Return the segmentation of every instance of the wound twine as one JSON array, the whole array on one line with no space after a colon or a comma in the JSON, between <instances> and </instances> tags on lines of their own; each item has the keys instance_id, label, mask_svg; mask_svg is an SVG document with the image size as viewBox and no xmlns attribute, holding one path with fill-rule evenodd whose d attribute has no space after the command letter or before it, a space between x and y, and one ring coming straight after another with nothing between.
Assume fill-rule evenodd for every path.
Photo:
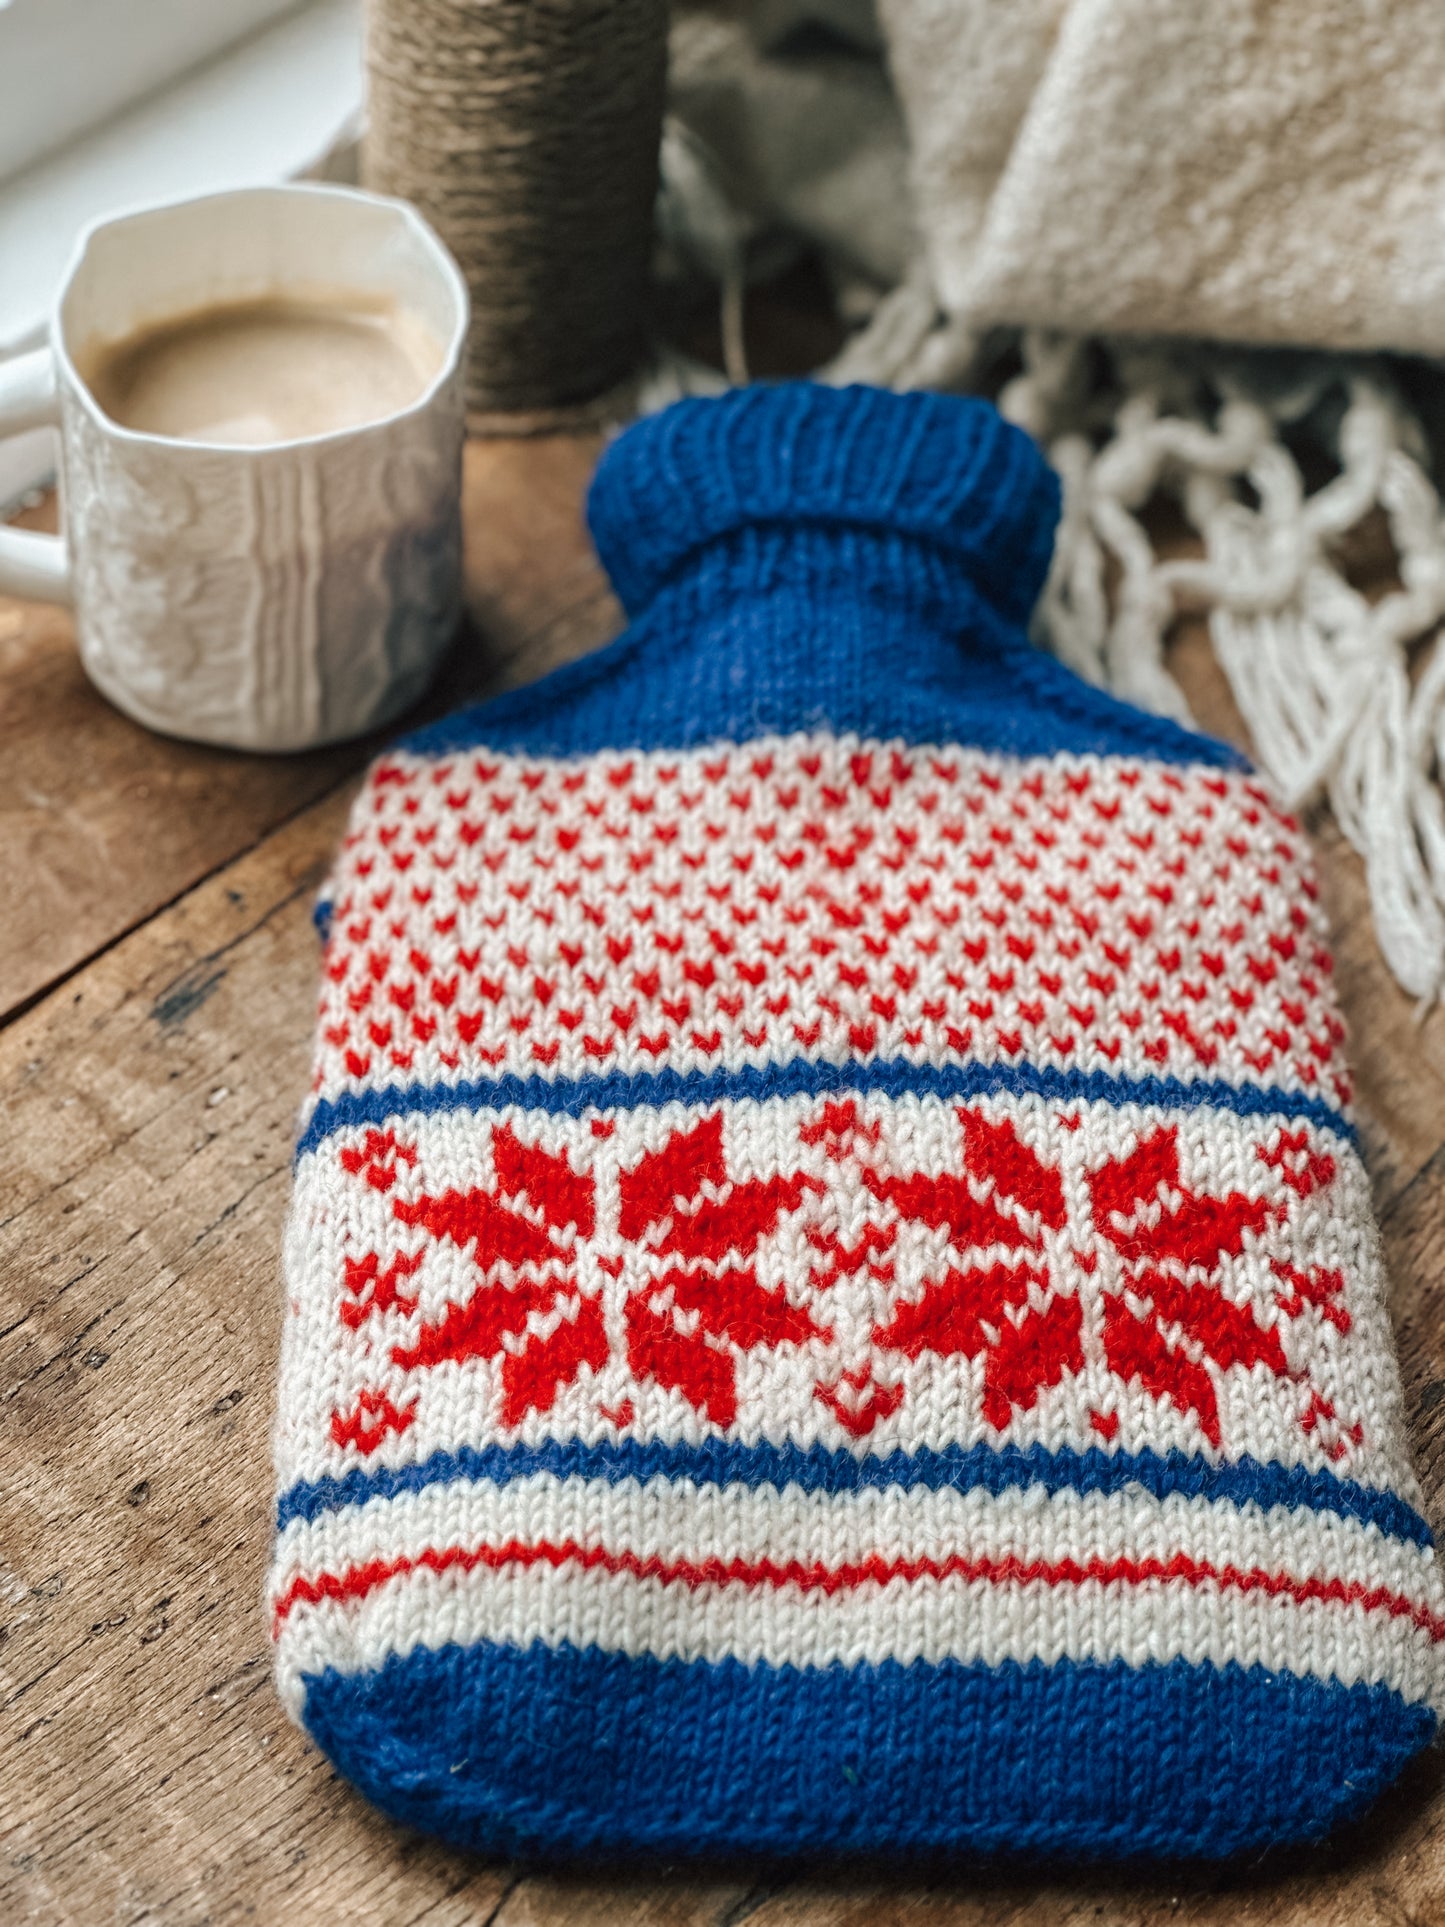
<instances>
[{"instance_id":1,"label":"wound twine","mask_svg":"<svg viewBox=\"0 0 1445 1927\"><path fill-rule=\"evenodd\" d=\"M468 405L476 411L558 419L615 387L632 373L642 354L666 62L667 6L658 0L369 0L366 47L370 109L361 165L366 186L411 201L426 215L458 260L472 296Z\"/></svg>"}]
</instances>

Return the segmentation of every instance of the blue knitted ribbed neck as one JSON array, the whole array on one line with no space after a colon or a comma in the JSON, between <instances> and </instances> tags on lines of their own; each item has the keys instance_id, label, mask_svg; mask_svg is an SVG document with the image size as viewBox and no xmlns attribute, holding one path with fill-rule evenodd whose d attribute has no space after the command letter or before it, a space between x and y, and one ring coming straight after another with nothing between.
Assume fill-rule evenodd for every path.
<instances>
[{"instance_id":1,"label":"blue knitted ribbed neck","mask_svg":"<svg viewBox=\"0 0 1445 1927\"><path fill-rule=\"evenodd\" d=\"M738 562L751 553L761 566L780 567L791 534L805 547L815 576L827 576L829 536L835 538L839 567L850 550L849 537L871 534L884 545L867 550L874 567L868 594L911 598L916 553L952 558L955 580L990 602L1006 622L1026 622L1048 570L1058 509L1058 483L1034 444L982 400L795 383L739 390L721 399L686 401L628 430L604 455L590 492L587 516L598 551L629 617L639 617L661 592L724 545L733 557L728 581L734 594L748 592ZM752 548L731 541L746 529L768 534Z\"/></svg>"},{"instance_id":2,"label":"blue knitted ribbed neck","mask_svg":"<svg viewBox=\"0 0 1445 1927\"><path fill-rule=\"evenodd\" d=\"M523 689L420 732L410 747L445 753L474 741L541 755L580 756L608 748L673 748L823 728L879 739L956 743L1023 756L1072 753L1151 755L1182 763L1237 764L1234 751L1115 701L1030 644L1025 627L1051 561L1059 483L1031 440L980 399L795 383L736 390L720 398L684 401L627 429L603 455L588 500L588 523L631 624L608 648Z\"/></svg>"}]
</instances>

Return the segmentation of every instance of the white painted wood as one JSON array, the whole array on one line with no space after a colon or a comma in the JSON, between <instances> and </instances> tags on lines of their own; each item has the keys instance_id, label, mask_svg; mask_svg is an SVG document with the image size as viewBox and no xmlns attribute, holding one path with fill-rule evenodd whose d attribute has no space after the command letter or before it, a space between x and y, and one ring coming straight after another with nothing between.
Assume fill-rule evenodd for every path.
<instances>
[{"instance_id":1,"label":"white painted wood","mask_svg":"<svg viewBox=\"0 0 1445 1927\"><path fill-rule=\"evenodd\" d=\"M362 98L361 0L314 0L63 149L0 186L0 356L27 345L42 323L79 232L91 222L114 212L178 197L294 178L309 170L359 112ZM0 123L20 91L0 52ZM18 6L57 4L57 0L18 0L0 13L1 27Z\"/></svg>"},{"instance_id":2,"label":"white painted wood","mask_svg":"<svg viewBox=\"0 0 1445 1927\"><path fill-rule=\"evenodd\" d=\"M22 170L297 6L295 0L11 0L0 8L0 180Z\"/></svg>"}]
</instances>

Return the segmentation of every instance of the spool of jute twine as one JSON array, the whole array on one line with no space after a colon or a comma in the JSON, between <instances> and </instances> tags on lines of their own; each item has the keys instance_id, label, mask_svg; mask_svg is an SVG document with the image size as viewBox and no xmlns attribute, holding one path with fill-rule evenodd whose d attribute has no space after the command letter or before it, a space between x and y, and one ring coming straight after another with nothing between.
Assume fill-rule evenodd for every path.
<instances>
[{"instance_id":1,"label":"spool of jute twine","mask_svg":"<svg viewBox=\"0 0 1445 1927\"><path fill-rule=\"evenodd\" d=\"M665 79L668 7L665 0L369 0L367 21L368 119L362 162L365 185L410 200L429 218L460 264L472 297L468 405L481 416L531 416L535 425L576 418L634 373L642 353Z\"/></svg>"}]
</instances>

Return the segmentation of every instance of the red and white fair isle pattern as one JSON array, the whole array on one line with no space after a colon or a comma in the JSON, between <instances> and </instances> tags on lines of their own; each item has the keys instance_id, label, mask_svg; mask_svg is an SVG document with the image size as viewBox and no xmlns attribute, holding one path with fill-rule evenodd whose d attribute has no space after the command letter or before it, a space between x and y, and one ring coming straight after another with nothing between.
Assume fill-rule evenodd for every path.
<instances>
[{"instance_id":1,"label":"red and white fair isle pattern","mask_svg":"<svg viewBox=\"0 0 1445 1927\"><path fill-rule=\"evenodd\" d=\"M290 1299L277 1446L281 1485L480 1447L556 1440L787 1443L880 1454L981 1443L1167 1452L1304 1465L1413 1498L1364 1171L1335 1134L1226 1112L1042 1101L795 1097L553 1118L530 1112L412 1116L341 1131L301 1159L288 1251ZM270 1595L283 1693L299 1708L307 1672L364 1669L425 1643L547 1640L635 1653L804 1665L869 1660L1235 1659L1324 1678L1387 1680L1410 1698L1434 1696L1445 1615L1433 1553L1346 1515L1136 1492L796 1489L659 1477L616 1481L535 1471L510 1480L455 1480L291 1521L278 1542Z\"/></svg>"},{"instance_id":2,"label":"red and white fair isle pattern","mask_svg":"<svg viewBox=\"0 0 1445 1927\"><path fill-rule=\"evenodd\" d=\"M1415 1502L1366 1177L1347 1139L1312 1120L1228 1109L1004 1094L956 1101L908 1090L906 1072L854 1093L743 1096L617 1106L598 1074L781 1068L797 1060L1000 1065L1290 1091L1339 1108L1350 1100L1322 926L1301 833L1250 778L1112 759L1010 760L817 735L686 754L608 754L569 763L467 751L435 762L393 753L371 775L333 879L313 1101L390 1087L395 1112L328 1131L300 1157L287 1245L288 1304L275 1452L281 1486L431 1462L465 1448L632 1442L677 1449L677 1463L616 1479L513 1455L491 1476L360 1487L282 1530L269 1589L282 1691L299 1710L308 1672L366 1669L423 1644L548 1641L629 1653L814 1665L888 1658L1231 1660L1437 1697L1445 1608L1433 1552L1343 1511L1169 1494L894 1484L810 1491L741 1469L714 1485L687 1475L690 1446L907 1455L970 1446L1160 1454L1306 1468ZM583 1082L559 1115L544 1107L417 1104L407 1093L504 1077Z\"/></svg>"},{"instance_id":3,"label":"red and white fair isle pattern","mask_svg":"<svg viewBox=\"0 0 1445 1927\"><path fill-rule=\"evenodd\" d=\"M511 1075L577 1078L611 1070L726 1069L804 1057L1002 1063L1275 1086L1347 1104L1350 1090L1313 880L1299 829L1249 777L1114 758L1067 757L1017 761L965 750L930 751L817 734L689 753L609 753L569 763L473 751L434 761L394 753L374 771L334 876L314 1089L319 1098L369 1086L431 1084Z\"/></svg>"},{"instance_id":4,"label":"red and white fair isle pattern","mask_svg":"<svg viewBox=\"0 0 1445 1927\"><path fill-rule=\"evenodd\" d=\"M1328 1468L1364 1484L1410 1490L1376 1250L1360 1160L1338 1137L1308 1123L1008 1096L973 1102L852 1097L753 1100L555 1118L531 1112L424 1114L338 1132L300 1161L288 1251L292 1296L277 1448L283 1484L475 1446L558 1438L698 1441L713 1437L889 1452L985 1443L1202 1453Z\"/></svg>"}]
</instances>

